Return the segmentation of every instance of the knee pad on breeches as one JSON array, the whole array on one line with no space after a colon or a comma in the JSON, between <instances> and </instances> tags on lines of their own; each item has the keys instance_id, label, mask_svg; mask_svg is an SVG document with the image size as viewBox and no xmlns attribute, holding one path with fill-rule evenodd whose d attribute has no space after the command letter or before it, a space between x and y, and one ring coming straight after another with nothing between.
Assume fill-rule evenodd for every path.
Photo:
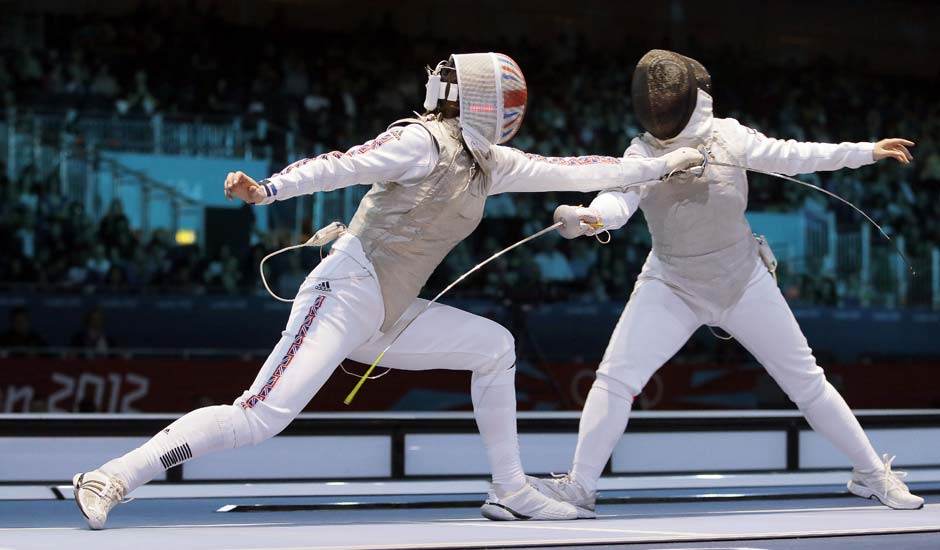
<instances>
[{"instance_id":1,"label":"knee pad on breeches","mask_svg":"<svg viewBox=\"0 0 940 550\"><path fill-rule=\"evenodd\" d=\"M244 401L240 397L234 405L228 406L229 410L227 411L235 436L235 448L247 445L256 445L276 435L285 429L293 420L299 412L282 407L272 406L263 401L256 401L250 406L246 406Z\"/></svg>"},{"instance_id":2,"label":"knee pad on breeches","mask_svg":"<svg viewBox=\"0 0 940 550\"><path fill-rule=\"evenodd\" d=\"M816 404L826 400L830 392L838 393L821 373L818 377L814 377L810 382L800 387L795 389L783 387L788 396L797 406L800 410L805 411L813 408Z\"/></svg>"},{"instance_id":3,"label":"knee pad on breeches","mask_svg":"<svg viewBox=\"0 0 940 550\"><path fill-rule=\"evenodd\" d=\"M633 390L626 383L603 372L599 371L596 374L596 378L592 386L592 390L601 390L631 402L634 400L634 396L639 393L638 389L635 394Z\"/></svg>"},{"instance_id":4,"label":"knee pad on breeches","mask_svg":"<svg viewBox=\"0 0 940 550\"><path fill-rule=\"evenodd\" d=\"M201 456L207 453L244 446L252 443L251 429L244 413L240 407L231 405L219 405L200 408L181 417L159 432L151 440L151 444L156 446L154 452L166 457L162 459L166 468L170 462L175 463L185 459Z\"/></svg>"},{"instance_id":5,"label":"knee pad on breeches","mask_svg":"<svg viewBox=\"0 0 940 550\"><path fill-rule=\"evenodd\" d=\"M479 359L473 366L471 383L472 387L488 387L514 384L516 358L515 354L514 339L509 331L501 327L501 329L497 338L492 343L491 351L481 355Z\"/></svg>"},{"instance_id":6,"label":"knee pad on breeches","mask_svg":"<svg viewBox=\"0 0 940 550\"><path fill-rule=\"evenodd\" d=\"M769 373L789 398L793 402L801 409L812 406L817 401L825 396L828 383L824 371L817 365L813 363L812 367L798 370L767 369Z\"/></svg>"},{"instance_id":7,"label":"knee pad on breeches","mask_svg":"<svg viewBox=\"0 0 940 550\"><path fill-rule=\"evenodd\" d=\"M666 357L660 350L645 348L638 342L636 346L631 346L627 353L613 353L609 350L605 355L597 371L595 385L611 393L631 400L643 390L649 380L662 365Z\"/></svg>"},{"instance_id":8,"label":"knee pad on breeches","mask_svg":"<svg viewBox=\"0 0 940 550\"><path fill-rule=\"evenodd\" d=\"M508 366L504 365L484 370L474 371L471 378L471 387L474 391L482 388L483 389L500 386L513 385L516 371L514 363L510 363Z\"/></svg>"},{"instance_id":9,"label":"knee pad on breeches","mask_svg":"<svg viewBox=\"0 0 940 550\"><path fill-rule=\"evenodd\" d=\"M642 391L649 379L656 369L652 368L645 369L636 364L634 360L621 360L614 362L610 362L605 359L597 371L594 386L624 398L631 400Z\"/></svg>"}]
</instances>

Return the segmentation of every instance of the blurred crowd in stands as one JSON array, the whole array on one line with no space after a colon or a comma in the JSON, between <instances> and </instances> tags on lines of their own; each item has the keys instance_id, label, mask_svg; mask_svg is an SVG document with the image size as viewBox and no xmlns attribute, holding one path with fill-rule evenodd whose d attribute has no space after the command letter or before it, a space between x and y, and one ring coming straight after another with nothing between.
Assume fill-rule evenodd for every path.
<instances>
[{"instance_id":1,"label":"blurred crowd in stands","mask_svg":"<svg viewBox=\"0 0 940 550\"><path fill-rule=\"evenodd\" d=\"M387 23L355 33L283 32L277 28L248 29L232 27L211 13L181 13L155 7L116 19L99 16L46 16L43 48L6 48L0 56L0 87L5 113L15 108L21 118L31 112L60 113L65 125L83 117L130 119L159 115L167 118L221 120L237 118L270 153L273 170L295 159L286 158L285 135L298 135L297 148L310 154L360 144L421 105L425 70L453 50L494 49L493 43L449 42L424 36L403 36ZM719 50L700 44L687 49L713 72L717 115L733 117L769 135L811 141L866 141L895 135L916 140L915 163L908 167L886 162L875 168L808 176L804 179L837 192L869 212L891 235L904 235L909 256L921 257L940 242L940 115L936 81L868 74L859 59L770 66L750 56L747 49ZM169 232L158 230L145 234L132 229L118 201L96 223L79 204L59 197L56 176L42 180L26 169L11 182L0 165L0 254L0 281L76 291L223 293L260 292L256 266L262 254L288 242L288 232L257 235L248 250L203 250L196 246L178 246ZM622 48L595 51L577 34L562 34L555 43L534 43L520 36L495 43L521 63L529 84L530 100L526 122L511 146L543 155L620 154L640 130L631 111L629 85L634 62L653 44L624 43ZM458 294L524 303L546 300L625 300L651 244L644 223L637 217L605 247L587 238L571 242L547 237L515 252L460 287ZM481 230L452 253L430 283L438 289L494 251L547 223L556 204L590 200L577 195L494 196ZM749 196L752 210L793 211L802 208L835 209L840 223L857 227L861 218L823 196L780 181L754 179ZM805 275L787 281L790 299L833 304L839 299L830 275ZM297 254L272 266L285 295L291 293L315 260Z\"/></svg>"}]
</instances>

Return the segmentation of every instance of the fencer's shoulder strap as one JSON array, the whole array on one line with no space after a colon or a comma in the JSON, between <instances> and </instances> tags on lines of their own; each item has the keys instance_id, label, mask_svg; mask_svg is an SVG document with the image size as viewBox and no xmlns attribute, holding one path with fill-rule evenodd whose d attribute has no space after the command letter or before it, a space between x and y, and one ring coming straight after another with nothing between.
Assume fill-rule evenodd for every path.
<instances>
[{"instance_id":1,"label":"fencer's shoulder strap","mask_svg":"<svg viewBox=\"0 0 940 550\"><path fill-rule=\"evenodd\" d=\"M453 119L442 119L439 114L427 114L412 118L401 119L392 123L388 128L402 127L414 124L419 125L429 133L439 153L443 153L444 147L441 140L448 142L452 137L458 147L453 149L455 156L463 151L474 159L474 163L487 178L487 185L489 185L489 175L494 156L491 155L490 160L485 166L471 153L470 149L465 143L460 128Z\"/></svg>"},{"instance_id":2,"label":"fencer's shoulder strap","mask_svg":"<svg viewBox=\"0 0 940 550\"><path fill-rule=\"evenodd\" d=\"M397 127L403 127L412 124L419 124L423 125L427 118L421 117L407 117L395 121L390 124L386 129L390 130Z\"/></svg>"},{"instance_id":3,"label":"fencer's shoulder strap","mask_svg":"<svg viewBox=\"0 0 940 550\"><path fill-rule=\"evenodd\" d=\"M426 131L431 138L434 145L440 153L441 147L439 142L433 131L428 128L427 123L437 119L432 115L426 115L418 118L403 118L391 123L387 129L392 130L396 128L403 128L410 125L415 125L419 126Z\"/></svg>"}]
</instances>

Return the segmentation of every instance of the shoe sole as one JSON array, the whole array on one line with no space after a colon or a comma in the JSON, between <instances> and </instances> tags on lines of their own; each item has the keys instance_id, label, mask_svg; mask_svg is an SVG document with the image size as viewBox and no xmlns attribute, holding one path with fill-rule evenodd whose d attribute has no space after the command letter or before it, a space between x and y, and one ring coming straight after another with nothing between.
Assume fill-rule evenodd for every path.
<instances>
[{"instance_id":1,"label":"shoe sole","mask_svg":"<svg viewBox=\"0 0 940 550\"><path fill-rule=\"evenodd\" d=\"M596 514L595 510L589 508L575 505L575 507L578 513L578 519L596 519Z\"/></svg>"},{"instance_id":2,"label":"shoe sole","mask_svg":"<svg viewBox=\"0 0 940 550\"><path fill-rule=\"evenodd\" d=\"M581 519L580 513L575 517L565 517L537 518L523 515L501 504L489 502L485 502L481 507L481 515L485 518L494 521L567 521Z\"/></svg>"},{"instance_id":3,"label":"shoe sole","mask_svg":"<svg viewBox=\"0 0 940 550\"><path fill-rule=\"evenodd\" d=\"M73 475L73 495L78 508L88 524L90 529L95 530L101 530L104 526L94 526L91 522L91 520L85 511L79 499L79 488L84 475L83 473Z\"/></svg>"},{"instance_id":4,"label":"shoe sole","mask_svg":"<svg viewBox=\"0 0 940 550\"><path fill-rule=\"evenodd\" d=\"M484 518L495 521L522 521L531 519L530 517L519 514L505 506L496 503L486 502L481 507L481 514Z\"/></svg>"},{"instance_id":5,"label":"shoe sole","mask_svg":"<svg viewBox=\"0 0 940 550\"><path fill-rule=\"evenodd\" d=\"M896 503L891 503L884 500L875 492L869 488L850 480L847 484L847 489L853 494L862 498L869 499L874 499L883 505L896 510L915 510L922 509L924 505L923 501L917 507L906 506Z\"/></svg>"}]
</instances>

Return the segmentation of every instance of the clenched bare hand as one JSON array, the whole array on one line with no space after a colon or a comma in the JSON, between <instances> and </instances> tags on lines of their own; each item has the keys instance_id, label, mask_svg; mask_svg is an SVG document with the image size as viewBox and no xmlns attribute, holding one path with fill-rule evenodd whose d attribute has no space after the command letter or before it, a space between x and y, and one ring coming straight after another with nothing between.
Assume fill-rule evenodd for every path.
<instances>
[{"instance_id":1,"label":"clenched bare hand","mask_svg":"<svg viewBox=\"0 0 940 550\"><path fill-rule=\"evenodd\" d=\"M254 180L241 171L236 172L229 172L225 180L224 189L226 197L231 201L233 196L239 198L248 203L254 204L260 202L265 199L266 195L264 189Z\"/></svg>"},{"instance_id":2,"label":"clenched bare hand","mask_svg":"<svg viewBox=\"0 0 940 550\"><path fill-rule=\"evenodd\" d=\"M874 144L873 155L874 160L878 161L885 158L893 158L899 162L906 164L911 162L914 158L906 147L912 147L916 144L908 140L900 138L889 138L878 141Z\"/></svg>"}]
</instances>

